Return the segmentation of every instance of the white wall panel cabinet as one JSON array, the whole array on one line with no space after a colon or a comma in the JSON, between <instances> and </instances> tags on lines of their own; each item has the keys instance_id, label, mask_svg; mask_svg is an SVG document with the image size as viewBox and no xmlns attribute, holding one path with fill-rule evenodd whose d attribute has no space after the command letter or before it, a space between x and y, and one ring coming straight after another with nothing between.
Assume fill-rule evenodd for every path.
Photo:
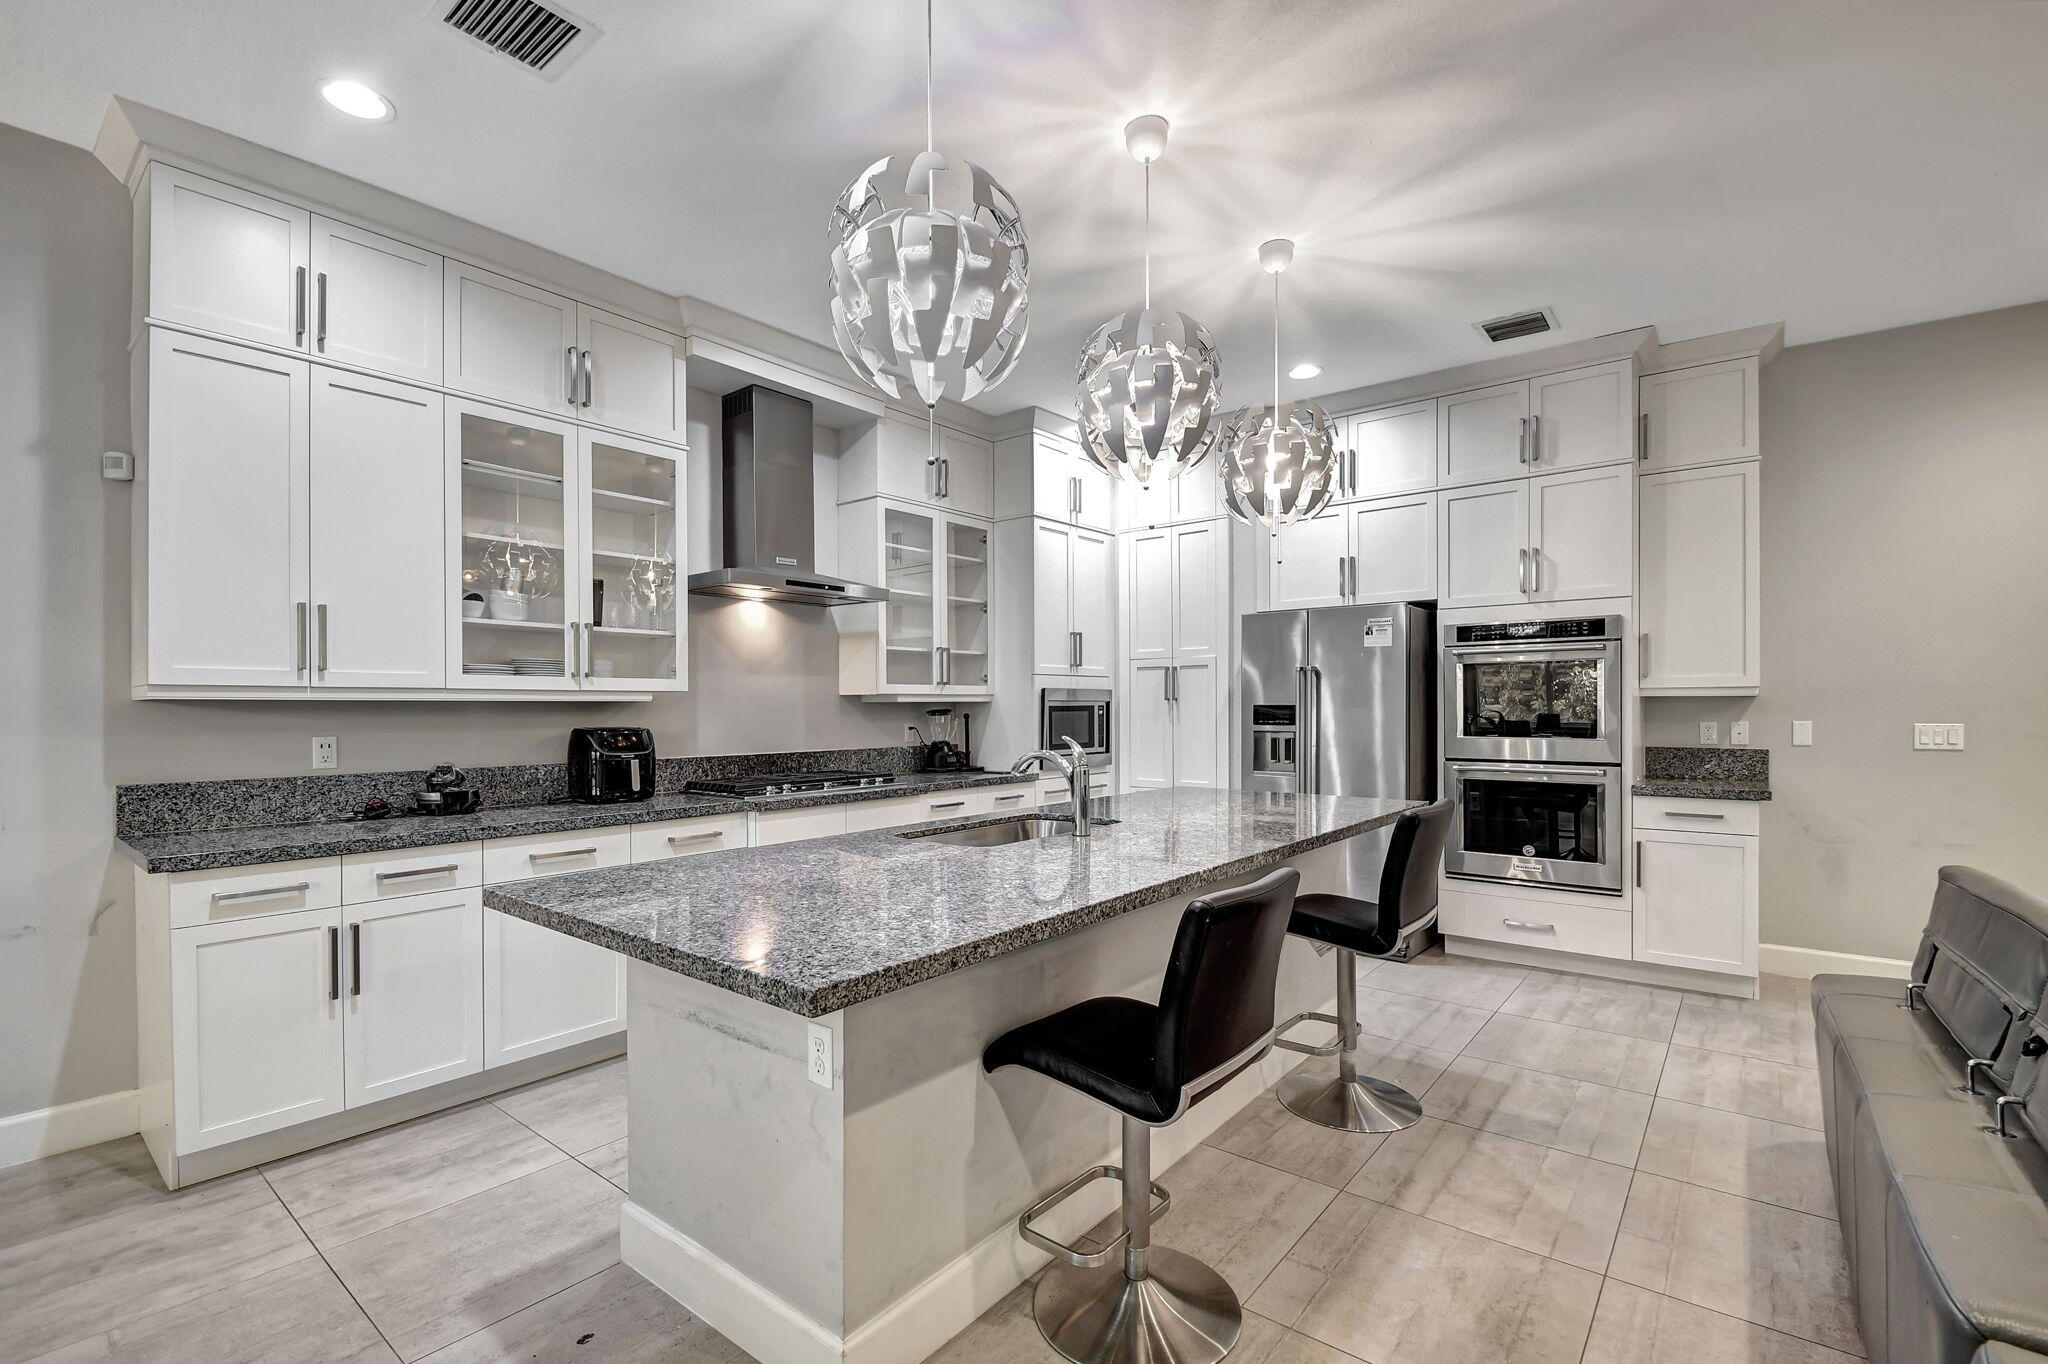
<instances>
[{"instance_id":1,"label":"white wall panel cabinet","mask_svg":"<svg viewBox=\"0 0 2048 1364\"><path fill-rule=\"evenodd\" d=\"M479 1072L485 1065L482 995L483 912L480 889L470 888L413 895L345 908L344 1070L346 1107L356 1107Z\"/></svg>"},{"instance_id":2,"label":"white wall panel cabinet","mask_svg":"<svg viewBox=\"0 0 2048 1364\"><path fill-rule=\"evenodd\" d=\"M1760 454L1759 357L1753 356L1644 376L1638 383L1641 418L1641 467L1645 473L1759 458Z\"/></svg>"},{"instance_id":3,"label":"white wall panel cabinet","mask_svg":"<svg viewBox=\"0 0 2048 1364\"><path fill-rule=\"evenodd\" d=\"M1638 583L1640 632L1638 661L1641 690L1646 694L1754 694L1760 686L1760 543L1759 462L1748 461L1647 475L1636 482L1639 508Z\"/></svg>"},{"instance_id":4,"label":"white wall panel cabinet","mask_svg":"<svg viewBox=\"0 0 2048 1364\"><path fill-rule=\"evenodd\" d=\"M1123 528L1155 527L1214 518L1226 514L1218 478L1218 456L1213 453L1199 466L1177 478L1156 477L1147 485L1121 479L1114 481L1119 502L1118 523Z\"/></svg>"},{"instance_id":5,"label":"white wall panel cabinet","mask_svg":"<svg viewBox=\"0 0 2048 1364\"><path fill-rule=\"evenodd\" d=\"M436 253L351 225L316 215L311 219L309 349L324 359L436 386L443 380L443 258Z\"/></svg>"},{"instance_id":6,"label":"white wall panel cabinet","mask_svg":"<svg viewBox=\"0 0 2048 1364\"><path fill-rule=\"evenodd\" d=\"M567 297L452 259L445 269L445 330L444 363L448 388L564 416L574 415L582 365L575 303Z\"/></svg>"},{"instance_id":7,"label":"white wall panel cabinet","mask_svg":"<svg viewBox=\"0 0 2048 1364\"><path fill-rule=\"evenodd\" d=\"M283 349L303 349L308 332L307 301L311 215L304 209L159 163L150 168L147 184L148 275L144 316Z\"/></svg>"},{"instance_id":8,"label":"white wall panel cabinet","mask_svg":"<svg viewBox=\"0 0 2048 1364\"><path fill-rule=\"evenodd\" d=\"M1758 838L1753 837L1639 828L1636 846L1636 882L1634 909L1635 958L1640 961L1741 975L1757 973L1759 882Z\"/></svg>"},{"instance_id":9,"label":"white wall panel cabinet","mask_svg":"<svg viewBox=\"0 0 2048 1364\"><path fill-rule=\"evenodd\" d=\"M1350 519L1341 509L1331 507L1318 516L1281 525L1268 534L1269 558L1269 610L1294 609L1344 604L1347 598Z\"/></svg>"}]
</instances>

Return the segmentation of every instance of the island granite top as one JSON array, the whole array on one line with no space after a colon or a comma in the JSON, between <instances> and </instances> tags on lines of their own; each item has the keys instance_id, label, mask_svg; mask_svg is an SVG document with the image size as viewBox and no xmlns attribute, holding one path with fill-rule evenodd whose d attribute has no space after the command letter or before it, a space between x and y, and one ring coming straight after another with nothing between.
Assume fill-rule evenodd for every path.
<instances>
[{"instance_id":1,"label":"island granite top","mask_svg":"<svg viewBox=\"0 0 2048 1364\"><path fill-rule=\"evenodd\" d=\"M1240 879L1304 852L1390 824L1415 801L1178 788L1097 799L1091 812L1111 820L1085 841L1062 837L987 848L947 845L886 830L734 850L486 887L486 906L799 1015L818 1017L1214 883ZM997 821L985 817L910 826L922 830Z\"/></svg>"}]
</instances>

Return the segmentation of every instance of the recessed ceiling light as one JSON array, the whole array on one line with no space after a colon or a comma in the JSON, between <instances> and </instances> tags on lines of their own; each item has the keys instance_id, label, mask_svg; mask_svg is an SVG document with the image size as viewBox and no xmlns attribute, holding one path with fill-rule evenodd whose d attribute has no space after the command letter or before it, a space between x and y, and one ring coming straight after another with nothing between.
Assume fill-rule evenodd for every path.
<instances>
[{"instance_id":1,"label":"recessed ceiling light","mask_svg":"<svg viewBox=\"0 0 2048 1364\"><path fill-rule=\"evenodd\" d=\"M1320 375L1322 371L1320 366L1311 362L1304 362L1294 366L1289 372L1289 377L1298 380L1312 379Z\"/></svg>"},{"instance_id":2,"label":"recessed ceiling light","mask_svg":"<svg viewBox=\"0 0 2048 1364\"><path fill-rule=\"evenodd\" d=\"M392 103L376 91L357 81L346 79L331 79L322 82L319 88L322 95L331 106L344 113L360 119L372 121L389 121L396 112Z\"/></svg>"}]
</instances>

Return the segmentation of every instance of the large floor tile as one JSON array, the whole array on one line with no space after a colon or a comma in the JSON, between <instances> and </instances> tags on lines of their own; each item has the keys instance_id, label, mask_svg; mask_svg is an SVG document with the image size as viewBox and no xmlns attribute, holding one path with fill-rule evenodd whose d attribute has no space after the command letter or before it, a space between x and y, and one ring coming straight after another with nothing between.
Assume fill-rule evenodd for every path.
<instances>
[{"instance_id":1,"label":"large floor tile","mask_svg":"<svg viewBox=\"0 0 2048 1364\"><path fill-rule=\"evenodd\" d=\"M1819 1131L1659 1097L1655 1103L1637 1167L1643 1171L1830 1218L1837 1217L1824 1139Z\"/></svg>"},{"instance_id":2,"label":"large floor tile","mask_svg":"<svg viewBox=\"0 0 2048 1364\"><path fill-rule=\"evenodd\" d=\"M133 1361L137 1364L395 1364L395 1356L322 1259L312 1257L93 1336L43 1357L39 1364L91 1364L95 1361Z\"/></svg>"},{"instance_id":3,"label":"large floor tile","mask_svg":"<svg viewBox=\"0 0 2048 1364\"><path fill-rule=\"evenodd\" d=\"M1448 1121L1625 1166L1634 1165L1651 1109L1651 1095L1469 1056L1455 1060L1424 1096L1425 1112Z\"/></svg>"},{"instance_id":4,"label":"large floor tile","mask_svg":"<svg viewBox=\"0 0 2048 1364\"><path fill-rule=\"evenodd\" d=\"M264 1167L264 1176L313 1242L324 1251L569 1158L527 1127L489 1103L478 1103L357 1137Z\"/></svg>"},{"instance_id":5,"label":"large floor tile","mask_svg":"<svg viewBox=\"0 0 2048 1364\"><path fill-rule=\"evenodd\" d=\"M1373 988L1489 1010L1497 1009L1529 974L1528 969L1474 958L1448 957L1439 950L1433 950L1410 962L1361 960L1362 979Z\"/></svg>"},{"instance_id":6,"label":"large floor tile","mask_svg":"<svg viewBox=\"0 0 2048 1364\"><path fill-rule=\"evenodd\" d=\"M1667 1048L1665 1044L1619 1034L1496 1013L1465 1049L1466 1056L1521 1066L1552 1074L1649 1094L1655 1092Z\"/></svg>"},{"instance_id":7,"label":"large floor tile","mask_svg":"<svg viewBox=\"0 0 2048 1364\"><path fill-rule=\"evenodd\" d=\"M130 1137L0 1169L0 1252L20 1243L164 1199L166 1190L140 1137Z\"/></svg>"},{"instance_id":8,"label":"large floor tile","mask_svg":"<svg viewBox=\"0 0 2048 1364\"><path fill-rule=\"evenodd\" d=\"M1435 1050L1457 1052L1463 1049L1490 1017L1490 1010L1363 986L1358 989L1358 1018L1362 1030L1375 1036Z\"/></svg>"},{"instance_id":9,"label":"large floor tile","mask_svg":"<svg viewBox=\"0 0 2048 1364\"><path fill-rule=\"evenodd\" d=\"M1861 1346L1849 1301L1849 1284L1837 1225L1831 1220L1638 1171L1635 1178L1608 1271L1613 1278L1846 1352L1860 1352Z\"/></svg>"},{"instance_id":10,"label":"large floor tile","mask_svg":"<svg viewBox=\"0 0 2048 1364\"><path fill-rule=\"evenodd\" d=\"M602 1270L618 1260L618 1210L624 1194L578 1162L565 1161L326 1252L337 1274L404 1360L414 1360L523 1309Z\"/></svg>"},{"instance_id":11,"label":"large floor tile","mask_svg":"<svg viewBox=\"0 0 2048 1364\"><path fill-rule=\"evenodd\" d=\"M624 1264L617 1264L429 1355L430 1364L494 1364L506 1360L577 1361L581 1364L747 1364L753 1358Z\"/></svg>"},{"instance_id":12,"label":"large floor tile","mask_svg":"<svg viewBox=\"0 0 2048 1364\"><path fill-rule=\"evenodd\" d=\"M1582 1364L1853 1364L1858 1357L1611 1279L1604 1286Z\"/></svg>"},{"instance_id":13,"label":"large floor tile","mask_svg":"<svg viewBox=\"0 0 2048 1364\"><path fill-rule=\"evenodd\" d=\"M1344 1186L1378 1147L1382 1136L1329 1129L1295 1116L1269 1092L1258 1097L1209 1139L1211 1145L1337 1189ZM1455 1053L1433 1051L1364 1034L1357 1055L1358 1071L1422 1095L1455 1059ZM1313 1068L1334 1074L1335 1058L1310 1058L1297 1069ZM1302 1035L1319 1042L1312 1029L1302 1028Z\"/></svg>"},{"instance_id":14,"label":"large floor tile","mask_svg":"<svg viewBox=\"0 0 2048 1364\"><path fill-rule=\"evenodd\" d=\"M1749 1001L1691 994L1685 996L1671 1040L1679 1045L1715 1050L1817 1070L1814 1025L1810 1012L1788 1008L1768 1000Z\"/></svg>"},{"instance_id":15,"label":"large floor tile","mask_svg":"<svg viewBox=\"0 0 2048 1364\"><path fill-rule=\"evenodd\" d=\"M1632 1172L1624 1167L1426 1117L1419 1125L1391 1136L1348 1186L1346 1192L1599 1273L1604 1272L1628 1191Z\"/></svg>"},{"instance_id":16,"label":"large floor tile","mask_svg":"<svg viewBox=\"0 0 2048 1364\"><path fill-rule=\"evenodd\" d=\"M252 1171L215 1180L20 1243L0 1253L0 1361L21 1360L272 1271L317 1254L259 1174Z\"/></svg>"},{"instance_id":17,"label":"large floor tile","mask_svg":"<svg viewBox=\"0 0 2048 1364\"><path fill-rule=\"evenodd\" d=\"M1333 1188L1203 1145L1154 1178L1172 1193L1171 1211L1153 1229L1153 1243L1175 1249L1203 1261L1222 1275L1242 1300L1252 1292L1337 1195ZM1097 1243L1106 1243L1120 1228L1114 1217L1099 1223L1090 1233Z\"/></svg>"},{"instance_id":18,"label":"large floor tile","mask_svg":"<svg viewBox=\"0 0 2048 1364\"><path fill-rule=\"evenodd\" d=\"M626 1067L624 1058L617 1058L544 1080L496 1097L492 1102L548 1141L574 1156L626 1137Z\"/></svg>"},{"instance_id":19,"label":"large floor tile","mask_svg":"<svg viewBox=\"0 0 2048 1364\"><path fill-rule=\"evenodd\" d=\"M1823 1122L1818 1071L1801 1066L1675 1044L1670 1050L1658 1089L1659 1096L1818 1130Z\"/></svg>"},{"instance_id":20,"label":"large floor tile","mask_svg":"<svg viewBox=\"0 0 2048 1364\"><path fill-rule=\"evenodd\" d=\"M1490 1364L1576 1364L1594 1313L1601 1279L1588 1271L1434 1221L1343 1194L1323 1215L1247 1304L1249 1309L1374 1364L1447 1364L1451 1361L1486 1361Z\"/></svg>"},{"instance_id":21,"label":"large floor tile","mask_svg":"<svg viewBox=\"0 0 2048 1364\"><path fill-rule=\"evenodd\" d=\"M1500 1008L1503 1013L1663 1042L1670 1039L1684 996L1680 991L1588 976L1532 971Z\"/></svg>"},{"instance_id":22,"label":"large floor tile","mask_svg":"<svg viewBox=\"0 0 2048 1364\"><path fill-rule=\"evenodd\" d=\"M623 1138L585 1152L577 1158L585 1165L606 1178L623 1190L628 1187L627 1140Z\"/></svg>"}]
</instances>

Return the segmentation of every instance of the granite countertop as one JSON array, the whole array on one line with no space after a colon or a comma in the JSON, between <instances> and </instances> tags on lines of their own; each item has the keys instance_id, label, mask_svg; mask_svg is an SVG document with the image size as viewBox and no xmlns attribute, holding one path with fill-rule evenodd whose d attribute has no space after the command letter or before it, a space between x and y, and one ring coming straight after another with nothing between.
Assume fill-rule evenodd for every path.
<instances>
[{"instance_id":1,"label":"granite countertop","mask_svg":"<svg viewBox=\"0 0 2048 1364\"><path fill-rule=\"evenodd\" d=\"M1645 748L1643 777L1631 787L1633 795L1656 797L1764 801L1772 799L1769 781L1770 755L1766 748L1722 748L1710 746L1651 746Z\"/></svg>"},{"instance_id":2,"label":"granite countertop","mask_svg":"<svg viewBox=\"0 0 2048 1364\"><path fill-rule=\"evenodd\" d=\"M334 855L392 851L512 836L532 835L751 811L773 811L915 795L933 791L1003 784L1035 779L992 773L905 773L888 785L747 799L687 794L657 795L645 801L598 804L562 802L488 809L465 815L393 817L381 820L312 822L255 827L131 835L115 840L118 848L148 873L167 873L216 869Z\"/></svg>"},{"instance_id":3,"label":"granite countertop","mask_svg":"<svg viewBox=\"0 0 2048 1364\"><path fill-rule=\"evenodd\" d=\"M1646 778L1635 783L1631 788L1632 794L1640 796L1731 800L1760 802L1772 800L1771 788L1751 780L1699 777L1675 778Z\"/></svg>"},{"instance_id":4,"label":"granite countertop","mask_svg":"<svg viewBox=\"0 0 2048 1364\"><path fill-rule=\"evenodd\" d=\"M486 906L800 1015L817 1017L1211 884L1241 878L1308 850L1387 825L1415 802L1178 788L1098 799L1091 810L1114 821L1085 841L1063 838L976 849L909 838L888 830L727 851L486 887Z\"/></svg>"}]
</instances>

